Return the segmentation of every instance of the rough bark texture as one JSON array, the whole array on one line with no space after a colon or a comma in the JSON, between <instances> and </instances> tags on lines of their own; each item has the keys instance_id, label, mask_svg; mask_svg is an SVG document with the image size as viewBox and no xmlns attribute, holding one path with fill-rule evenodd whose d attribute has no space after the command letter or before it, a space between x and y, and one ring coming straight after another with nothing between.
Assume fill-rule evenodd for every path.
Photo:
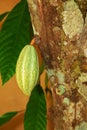
<instances>
[{"instance_id":1,"label":"rough bark texture","mask_svg":"<svg viewBox=\"0 0 87 130\"><path fill-rule=\"evenodd\" d=\"M29 9L30 11L33 28L36 39L36 42L39 47L41 51L41 53L45 63L48 76L50 83L53 99L53 108L51 108L51 114L54 121L55 126L54 127L55 130L87 130L87 15L87 0L28 0Z\"/></svg>"}]
</instances>

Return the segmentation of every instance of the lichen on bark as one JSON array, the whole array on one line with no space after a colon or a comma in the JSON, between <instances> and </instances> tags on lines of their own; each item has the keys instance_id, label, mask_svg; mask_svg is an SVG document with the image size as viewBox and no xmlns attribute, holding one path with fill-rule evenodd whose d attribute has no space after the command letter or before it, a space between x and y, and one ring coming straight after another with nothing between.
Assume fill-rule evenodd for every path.
<instances>
[{"instance_id":1,"label":"lichen on bark","mask_svg":"<svg viewBox=\"0 0 87 130\"><path fill-rule=\"evenodd\" d=\"M32 0L28 0L29 10L31 15L31 19L35 36L36 40L36 43L40 49L43 58L50 83L51 91L52 91L53 103L52 113L51 114L54 120L54 129L57 130L87 130L87 92L87 39L87 0Z\"/></svg>"}]
</instances>

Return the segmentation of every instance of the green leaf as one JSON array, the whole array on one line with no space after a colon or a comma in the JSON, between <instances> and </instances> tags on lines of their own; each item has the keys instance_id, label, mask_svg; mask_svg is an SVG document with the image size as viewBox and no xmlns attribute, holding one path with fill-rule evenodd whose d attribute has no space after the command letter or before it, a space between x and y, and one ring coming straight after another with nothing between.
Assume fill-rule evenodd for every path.
<instances>
[{"instance_id":1,"label":"green leaf","mask_svg":"<svg viewBox=\"0 0 87 130\"><path fill-rule=\"evenodd\" d=\"M0 21L4 20L2 19L10 12L6 12L0 15Z\"/></svg>"},{"instance_id":2,"label":"green leaf","mask_svg":"<svg viewBox=\"0 0 87 130\"><path fill-rule=\"evenodd\" d=\"M1 126L13 118L17 113L18 112L10 112L6 113L0 116L0 126Z\"/></svg>"},{"instance_id":3,"label":"green leaf","mask_svg":"<svg viewBox=\"0 0 87 130\"><path fill-rule=\"evenodd\" d=\"M44 94L42 89L39 85L37 86L36 86L34 90L32 92L31 96L27 105L27 108L25 113L24 124L24 130L46 130L46 102Z\"/></svg>"},{"instance_id":4,"label":"green leaf","mask_svg":"<svg viewBox=\"0 0 87 130\"><path fill-rule=\"evenodd\" d=\"M6 82L14 75L15 71L16 63L20 52L23 47L27 44L29 44L33 36L33 33L31 24L30 15L28 9L27 1L25 0L23 0L17 4L12 10L9 14L7 18L3 24L3 26L0 33L0 69L2 80L3 85Z\"/></svg>"}]
</instances>

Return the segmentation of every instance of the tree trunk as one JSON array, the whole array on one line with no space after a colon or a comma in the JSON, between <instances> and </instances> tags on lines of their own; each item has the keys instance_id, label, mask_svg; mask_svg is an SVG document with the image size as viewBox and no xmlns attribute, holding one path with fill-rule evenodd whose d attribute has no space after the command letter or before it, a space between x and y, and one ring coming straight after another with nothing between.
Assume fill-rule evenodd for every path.
<instances>
[{"instance_id":1,"label":"tree trunk","mask_svg":"<svg viewBox=\"0 0 87 130\"><path fill-rule=\"evenodd\" d=\"M87 13L87 0L28 0L28 3L31 16L32 24L35 36L36 42L36 43L40 49L43 59L45 63L46 69L50 83L51 90L52 92L53 102L53 106L50 111L51 111L51 118L53 118L54 122L54 130L87 130Z\"/></svg>"}]
</instances>

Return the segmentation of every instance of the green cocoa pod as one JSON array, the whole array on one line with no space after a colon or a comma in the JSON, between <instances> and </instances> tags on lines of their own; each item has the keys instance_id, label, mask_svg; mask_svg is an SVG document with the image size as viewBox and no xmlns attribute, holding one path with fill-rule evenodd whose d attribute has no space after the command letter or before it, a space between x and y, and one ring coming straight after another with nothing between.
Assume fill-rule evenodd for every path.
<instances>
[{"instance_id":1,"label":"green cocoa pod","mask_svg":"<svg viewBox=\"0 0 87 130\"><path fill-rule=\"evenodd\" d=\"M23 92L25 94L30 96L32 91L36 84L39 76L39 65L38 56L35 48L31 45L26 45L22 50L19 56L16 66L16 79L19 87Z\"/></svg>"}]
</instances>

